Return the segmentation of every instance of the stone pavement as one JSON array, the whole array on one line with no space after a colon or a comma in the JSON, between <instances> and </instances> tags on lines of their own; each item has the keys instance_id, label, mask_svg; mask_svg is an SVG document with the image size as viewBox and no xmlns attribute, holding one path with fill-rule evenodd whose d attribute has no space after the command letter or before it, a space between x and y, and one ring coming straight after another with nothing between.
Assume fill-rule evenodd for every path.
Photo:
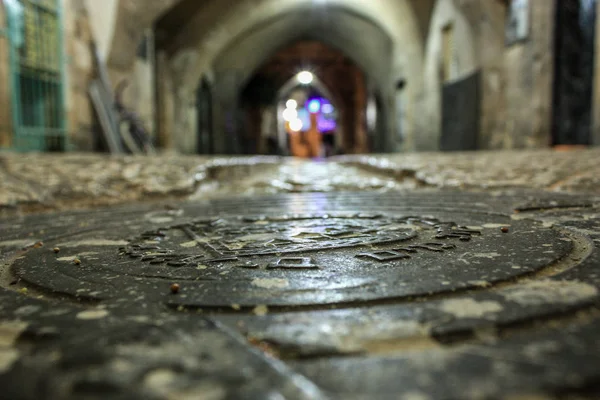
<instances>
[{"instance_id":1,"label":"stone pavement","mask_svg":"<svg viewBox=\"0 0 600 400\"><path fill-rule=\"evenodd\" d=\"M0 399L321 399L595 399L600 397L600 185L599 150L576 152L527 151L523 152L346 156L325 163L261 157L205 158L176 156L112 158L96 155L0 155L0 192Z\"/></svg>"},{"instance_id":2,"label":"stone pavement","mask_svg":"<svg viewBox=\"0 0 600 400\"><path fill-rule=\"evenodd\" d=\"M600 192L600 151L595 149L575 152L534 151L402 154L379 156L341 156L329 163L318 163L273 157L208 158L175 155L152 158L144 157L110 157L94 154L70 154L66 155L34 154L29 155L0 153L0 206L6 213L22 210L28 212L79 208L154 200L183 200L212 197L302 192L353 190L442 190L455 189L479 191L513 188L541 189L555 192L570 191Z\"/></svg>"}]
</instances>

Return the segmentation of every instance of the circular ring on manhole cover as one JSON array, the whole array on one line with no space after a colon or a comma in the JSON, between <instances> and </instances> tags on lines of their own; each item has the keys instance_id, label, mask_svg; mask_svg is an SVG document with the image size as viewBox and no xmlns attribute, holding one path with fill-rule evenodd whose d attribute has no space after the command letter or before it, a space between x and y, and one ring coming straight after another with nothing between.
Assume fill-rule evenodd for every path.
<instances>
[{"instance_id":1,"label":"circular ring on manhole cover","mask_svg":"<svg viewBox=\"0 0 600 400\"><path fill-rule=\"evenodd\" d=\"M177 218L155 218L136 234L108 240L102 236L101 220L96 237L92 226L84 241L77 235L48 245L60 247L60 253L55 254L45 249L33 249L14 262L13 271L27 282L57 293L101 300L108 299L158 300L176 306L218 307L291 306L321 306L420 297L491 286L535 273L566 257L572 250L573 244L562 232L528 220L512 220L509 215L494 212L494 199L490 197L487 211L467 201L449 205L436 195L421 195L423 201L411 202L409 208L402 205L386 207L381 215L354 211L368 209L368 203L358 208L354 202L348 206L341 201L327 203L322 212L313 212L315 196L305 195L294 199L292 206L265 207L265 215L236 215L238 203L233 200L229 209L225 200L216 207L183 205ZM139 222L140 214L133 214L123 220L123 226ZM261 200L247 199L247 209L261 209ZM170 290L171 284L177 284L178 291ZM372 194L371 202L382 198Z\"/></svg>"}]
</instances>

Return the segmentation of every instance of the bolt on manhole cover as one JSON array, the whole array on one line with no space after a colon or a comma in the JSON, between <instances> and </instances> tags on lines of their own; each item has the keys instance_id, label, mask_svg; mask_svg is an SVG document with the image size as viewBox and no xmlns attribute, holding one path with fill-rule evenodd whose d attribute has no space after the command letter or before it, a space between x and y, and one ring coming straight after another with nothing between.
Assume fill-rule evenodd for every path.
<instances>
[{"instance_id":1,"label":"bolt on manhole cover","mask_svg":"<svg viewBox=\"0 0 600 400\"><path fill-rule=\"evenodd\" d=\"M506 206L493 198L471 199L467 195L445 200L438 195L416 197L409 201L373 195L324 200L321 195L248 201L243 205L235 201L203 205L186 204L176 211L122 214L92 213L84 216L87 226L85 231L48 243L46 247L29 251L13 263L13 270L23 280L52 292L99 300L125 298L157 300L174 305L205 307L256 306L315 306L421 297L487 287L542 272L573 251L572 240L562 231L528 220L516 220L498 209ZM174 283L179 285L177 293L171 293L167 288ZM48 247L60 248L59 253L48 252Z\"/></svg>"}]
</instances>

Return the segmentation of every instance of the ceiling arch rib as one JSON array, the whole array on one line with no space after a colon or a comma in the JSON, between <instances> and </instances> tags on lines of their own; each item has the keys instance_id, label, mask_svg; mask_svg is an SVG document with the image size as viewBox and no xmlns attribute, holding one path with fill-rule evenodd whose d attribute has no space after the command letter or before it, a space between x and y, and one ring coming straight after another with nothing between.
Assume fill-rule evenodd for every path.
<instances>
[{"instance_id":1,"label":"ceiling arch rib","mask_svg":"<svg viewBox=\"0 0 600 400\"><path fill-rule=\"evenodd\" d=\"M328 12L329 18L306 18L310 10L300 9L281 17L273 19L248 33L244 33L219 55L212 67L214 74L222 80L231 81L230 77L225 78L226 75L236 74L236 87L243 86L259 67L281 48L299 39L310 39L317 40L344 53L358 65L377 86L382 87L389 82L392 44L391 39L374 23L344 9L336 8Z\"/></svg>"},{"instance_id":2,"label":"ceiling arch rib","mask_svg":"<svg viewBox=\"0 0 600 400\"><path fill-rule=\"evenodd\" d=\"M391 67L395 75L409 75L420 79L423 45L419 29L419 23L415 15L411 0L371 0L367 2L363 0L330 0L316 4L311 0L234 0L204 0L199 4L195 15L189 17L188 22L180 24L178 29L169 33L171 54L192 49L200 54L197 66L199 70L198 75L209 69L219 55L246 32L263 25L274 19L297 11L311 9L310 19L307 15L303 21L308 22L318 14L327 19L328 23L335 22L332 11L339 7L371 21L380 28L393 43ZM358 34L358 41L363 36Z\"/></svg>"},{"instance_id":3,"label":"ceiling arch rib","mask_svg":"<svg viewBox=\"0 0 600 400\"><path fill-rule=\"evenodd\" d=\"M329 0L318 2L310 0L170 0L178 4L157 23L157 29L168 31L171 36L169 40L171 48L186 47L189 43L201 41L209 31L214 41L223 43L254 26L274 17L288 13L300 8L309 8L326 17L330 9L342 7L375 22L393 39L405 38L407 42L419 43L422 36L420 32L421 9L428 9L420 6L424 1L429 4L433 0L369 0ZM415 7L412 3L418 3Z\"/></svg>"}]
</instances>

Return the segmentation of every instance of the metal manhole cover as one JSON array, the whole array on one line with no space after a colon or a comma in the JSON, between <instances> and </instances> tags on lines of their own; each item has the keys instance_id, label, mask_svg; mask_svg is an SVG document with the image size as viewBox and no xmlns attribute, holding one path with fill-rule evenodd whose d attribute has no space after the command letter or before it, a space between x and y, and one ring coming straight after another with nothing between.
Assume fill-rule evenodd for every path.
<instances>
[{"instance_id":1,"label":"metal manhole cover","mask_svg":"<svg viewBox=\"0 0 600 400\"><path fill-rule=\"evenodd\" d=\"M72 235L67 234L43 248L33 249L14 262L13 269L22 280L53 292L100 300L123 298L157 300L174 305L206 307L253 307L257 305L280 306L315 306L419 297L491 286L540 272L572 252L572 241L562 232L529 220L514 220L506 213L496 212L505 206L492 198L463 198L455 202L426 195L409 202L391 202L389 197L370 195L360 208L356 206L356 197L339 198L333 197L315 212L315 196L293 197L294 201L248 200L243 209L234 201L208 205L186 204L176 211L90 214L86 216L86 230ZM181 286L175 296L168 289L173 282ZM60 247L58 255L49 251L48 247Z\"/></svg>"},{"instance_id":2,"label":"metal manhole cover","mask_svg":"<svg viewBox=\"0 0 600 400\"><path fill-rule=\"evenodd\" d=\"M268 398L276 392L287 398L328 398L321 391L335 398L496 398L543 393L597 393L599 356L598 345L600 289L600 216L598 199L554 194L522 194L498 195L458 193L416 194L335 193L292 195L179 204L163 207L146 204L100 210L31 216L0 221L2 260L11 270L1 269L4 287L0 289L0 384L10 398L80 398L99 393L103 398L154 398L158 392L179 398L204 396L212 387L231 397Z\"/></svg>"}]
</instances>

